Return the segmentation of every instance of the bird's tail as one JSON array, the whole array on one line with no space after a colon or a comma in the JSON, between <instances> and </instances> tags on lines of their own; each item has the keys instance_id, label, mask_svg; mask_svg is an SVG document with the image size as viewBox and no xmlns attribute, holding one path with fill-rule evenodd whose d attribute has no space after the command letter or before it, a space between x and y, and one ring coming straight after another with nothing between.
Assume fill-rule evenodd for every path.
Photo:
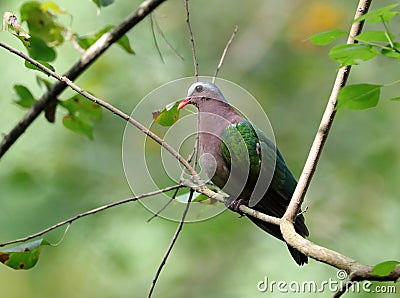
<instances>
[{"instance_id":1,"label":"bird's tail","mask_svg":"<svg viewBox=\"0 0 400 298\"><path fill-rule=\"evenodd\" d=\"M269 215L281 218L285 212L287 207L286 203L277 193L273 192L267 194L267 198L260 201L254 208L256 210ZM248 216L250 220L263 230L277 238L284 241L283 237L280 230L279 226L268 223L254 217ZM305 224L304 216L301 214L297 216L294 226L297 233L304 237L308 236L309 232ZM308 263L308 257L302 253L291 246L287 245L290 253L298 265L303 265Z\"/></svg>"},{"instance_id":2,"label":"bird's tail","mask_svg":"<svg viewBox=\"0 0 400 298\"><path fill-rule=\"evenodd\" d=\"M284 241L282 234L281 234L279 226L268 223L253 217L249 216L249 219L259 227L268 233L281 240ZM308 263L308 257L302 253L291 246L287 245L289 251L291 255L297 264L301 266ZM299 215L296 220L295 227L296 231L302 236L304 237L307 235L301 232L304 232L304 228L307 229L304 223L304 217L301 215ZM301 227L301 230L298 228ZM308 229L307 234L308 236Z\"/></svg>"}]
</instances>

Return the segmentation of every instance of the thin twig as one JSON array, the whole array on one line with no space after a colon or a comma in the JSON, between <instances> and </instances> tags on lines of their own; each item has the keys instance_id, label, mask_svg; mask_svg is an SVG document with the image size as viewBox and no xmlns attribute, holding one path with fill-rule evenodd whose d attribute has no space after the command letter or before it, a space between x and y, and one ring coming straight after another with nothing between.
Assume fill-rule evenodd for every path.
<instances>
[{"instance_id":1,"label":"thin twig","mask_svg":"<svg viewBox=\"0 0 400 298\"><path fill-rule=\"evenodd\" d=\"M166 0L146 0L139 5L138 9L124 20L117 26L105 34L90 47L85 52L81 59L72 66L64 75L73 81L110 47L113 43L117 41L127 32L147 16L153 10ZM49 89L26 113L8 134L5 135L0 143L0 159L8 150L40 114L45 108L50 101L54 101L57 97L66 87L65 83L61 81L52 85Z\"/></svg>"},{"instance_id":2,"label":"thin twig","mask_svg":"<svg viewBox=\"0 0 400 298\"><path fill-rule=\"evenodd\" d=\"M201 193L210 198L211 199L224 203L226 197L224 195L215 192L206 187L201 187L197 185L193 184L193 182L189 180L183 180L181 181L182 185L189 187L197 192ZM242 205L239 206L239 210L245 214L261 220L267 223L270 223L276 225L280 225L281 219L273 216L267 215L265 214L250 208L242 204Z\"/></svg>"},{"instance_id":3,"label":"thin twig","mask_svg":"<svg viewBox=\"0 0 400 298\"><path fill-rule=\"evenodd\" d=\"M185 9L186 13L186 21L190 39L191 44L192 52L194 67L194 75L196 79L197 82L198 80L198 64L195 46L193 33L192 31L189 14L188 0L184 0Z\"/></svg>"},{"instance_id":4,"label":"thin twig","mask_svg":"<svg viewBox=\"0 0 400 298\"><path fill-rule=\"evenodd\" d=\"M162 210L163 211L172 203L176 196L180 188L177 188L172 196L164 206L163 206L155 213L148 219L147 220L146 222L149 222L161 214Z\"/></svg>"},{"instance_id":5,"label":"thin twig","mask_svg":"<svg viewBox=\"0 0 400 298\"><path fill-rule=\"evenodd\" d=\"M294 222L305 196L316 168L320 156L324 145L327 139L329 131L333 123L336 112L337 99L339 92L345 85L351 69L351 66L346 66L339 69L328 103L316 135L297 185L289 205L283 217L287 220ZM352 24L348 38L347 44L352 44L356 43L355 36L361 32L364 22L364 21ZM355 19L367 13L372 0L360 0L355 15Z\"/></svg>"},{"instance_id":6,"label":"thin twig","mask_svg":"<svg viewBox=\"0 0 400 298\"><path fill-rule=\"evenodd\" d=\"M296 233L292 222L284 218L281 219L266 215L251 209L246 206L242 205L238 208L244 213L262 220L276 225L280 225L282 233L286 242L296 249L317 260L328 264L337 268L342 269L357 275L359 280L377 280L382 281L397 280L400 276L400 268L399 266L390 274L386 276L378 276L370 273L371 267L359 263L339 253L317 245L305 239ZM68 85L74 90L96 103L102 106L137 127L143 132L162 146L185 166L193 176L196 184L190 181L183 181L178 187L183 185L189 187L193 190L203 194L212 199L223 202L224 196L209 189L202 182L196 172L183 157L160 138L139 123L111 105L91 95L71 82L68 78L60 76L24 54L11 48L11 52L25 59L31 63L62 82ZM2 245L25 241L43 234L62 225L71 222L68 220L33 235L8 242ZM91 211L90 214L104 210L100 207ZM74 220L82 217L82 214L74 217ZM8 49L10 47L4 46Z\"/></svg>"},{"instance_id":7,"label":"thin twig","mask_svg":"<svg viewBox=\"0 0 400 298\"><path fill-rule=\"evenodd\" d=\"M340 90L345 84L351 68L350 65L339 69L331 95L328 102L327 106L317 133L295 191L287 209L280 222L280 227L283 237L288 244L310 257L333 266L340 269L346 270L348 273L361 268L365 266L347 257L336 252L317 245L301 237L295 230L293 224L300 208L307 190L316 168L316 166L334 119L336 112L337 97ZM352 25L347 43L350 44L355 43L354 37L361 32L363 22L357 22ZM359 4L356 11L355 18L359 17L367 12L372 0L360 0Z\"/></svg>"},{"instance_id":8,"label":"thin twig","mask_svg":"<svg viewBox=\"0 0 400 298\"><path fill-rule=\"evenodd\" d=\"M352 286L358 282L354 281L353 281L349 279L350 280L348 280L342 284L340 288L336 291L332 297L333 298L338 298L340 297L351 289Z\"/></svg>"},{"instance_id":9,"label":"thin twig","mask_svg":"<svg viewBox=\"0 0 400 298\"><path fill-rule=\"evenodd\" d=\"M40 236L66 224L70 224L75 221L79 219L96 213L110 208L130 202L136 201L144 198L152 196L179 188L182 185L178 184L173 186L167 187L163 189L143 194L125 199L101 206L85 212L76 215L66 220L60 222L41 231L22 238L17 239L0 244L0 247L21 242L25 242L29 240Z\"/></svg>"},{"instance_id":10,"label":"thin twig","mask_svg":"<svg viewBox=\"0 0 400 298\"><path fill-rule=\"evenodd\" d=\"M161 29L155 16L152 13L152 20L157 31L160 35L169 48L183 61L184 61L184 58L177 50L168 40L163 32L163 30Z\"/></svg>"},{"instance_id":11,"label":"thin twig","mask_svg":"<svg viewBox=\"0 0 400 298\"><path fill-rule=\"evenodd\" d=\"M68 30L66 34L66 35L65 39L70 41L74 48L82 55L84 54L86 50L81 47L77 41L72 31Z\"/></svg>"},{"instance_id":12,"label":"thin twig","mask_svg":"<svg viewBox=\"0 0 400 298\"><path fill-rule=\"evenodd\" d=\"M189 198L184 211L180 222L177 228L169 246L158 268L154 278L152 282L152 284L148 294L148 298L150 298L151 297L160 274L162 269L166 263L167 260L171 252L182 229L187 214L191 203L194 191L195 190L191 189L190 192Z\"/></svg>"},{"instance_id":13,"label":"thin twig","mask_svg":"<svg viewBox=\"0 0 400 298\"><path fill-rule=\"evenodd\" d=\"M150 16L150 22L152 35L154 43L154 44L162 62L163 63L165 63L165 61L163 57L157 41L154 28L154 20L153 13L151 13Z\"/></svg>"},{"instance_id":14,"label":"thin twig","mask_svg":"<svg viewBox=\"0 0 400 298\"><path fill-rule=\"evenodd\" d=\"M18 51L7 45L0 42L0 46L5 48L36 66L51 76L64 83L74 90L88 99L96 103L132 124L158 143L163 147L180 162L186 167L193 177L196 184L190 183L186 181L182 181L182 185L189 187L200 193L201 193L212 199L222 202L224 201L224 196L211 190L206 187L193 167L173 148L158 136L149 130L140 123L110 104L101 100L87 92L72 82L68 78L59 75L46 67L40 63L21 52ZM279 224L279 219L271 216L266 215L251 209L243 205L238 208L244 213L268 222L275 224Z\"/></svg>"},{"instance_id":15,"label":"thin twig","mask_svg":"<svg viewBox=\"0 0 400 298\"><path fill-rule=\"evenodd\" d=\"M75 84L68 78L64 76L61 76L40 63L21 52L16 50L9 46L1 42L0 41L0 46L5 48L36 66L51 76L64 83L77 92L97 104L105 108L126 121L130 123L147 135L152 139L158 143L164 148L186 167L200 187L202 183L197 173L185 159L172 147L161 138L157 135L151 131L139 122L123 112L112 105L92 95L80 87Z\"/></svg>"},{"instance_id":16,"label":"thin twig","mask_svg":"<svg viewBox=\"0 0 400 298\"><path fill-rule=\"evenodd\" d=\"M225 59L225 57L230 46L238 31L238 26L236 25L232 34L225 47L218 65L216 69L215 73L212 80L212 83L215 83L215 80L218 74L218 73L222 66Z\"/></svg>"}]
</instances>

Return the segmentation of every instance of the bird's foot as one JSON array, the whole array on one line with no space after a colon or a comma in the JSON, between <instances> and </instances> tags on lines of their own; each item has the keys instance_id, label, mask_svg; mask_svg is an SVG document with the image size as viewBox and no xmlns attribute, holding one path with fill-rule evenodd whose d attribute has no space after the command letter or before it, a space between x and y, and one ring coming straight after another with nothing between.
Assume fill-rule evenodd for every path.
<instances>
[{"instance_id":1,"label":"bird's foot","mask_svg":"<svg viewBox=\"0 0 400 298\"><path fill-rule=\"evenodd\" d=\"M231 200L227 199L225 201L225 205L231 210L240 214L240 216L243 216L244 214L240 209L240 204L241 206L244 202L244 200L242 199L237 199L232 202Z\"/></svg>"}]
</instances>

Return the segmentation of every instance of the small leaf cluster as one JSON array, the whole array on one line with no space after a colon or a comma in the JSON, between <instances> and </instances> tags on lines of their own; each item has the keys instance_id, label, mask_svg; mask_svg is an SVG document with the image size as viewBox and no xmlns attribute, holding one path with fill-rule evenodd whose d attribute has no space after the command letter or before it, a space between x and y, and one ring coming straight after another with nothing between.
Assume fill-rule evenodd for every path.
<instances>
[{"instance_id":1,"label":"small leaf cluster","mask_svg":"<svg viewBox=\"0 0 400 298\"><path fill-rule=\"evenodd\" d=\"M70 14L53 2L49 1L43 3L36 1L27 1L22 4L20 10L20 23L14 13L6 11L3 15L3 31L11 31L22 43L26 49L30 57L55 72L55 68L51 65L57 58L57 50L64 42L72 42L77 50L82 54L100 38L115 27L111 25L107 25L92 34L85 35L81 35L75 32L71 32L69 28L61 23L59 19L60 15ZM65 127L79 134L86 136L91 139L93 138L93 125L92 121L101 119L101 109L84 98L78 95L65 100L56 99L53 105L48 105L45 112L46 119L51 122L55 122L55 113L58 106L62 107L67 113L63 118L62 122ZM30 108L37 100L26 86L17 83L13 88L15 92L14 102L24 108ZM117 44L129 54L135 54L128 37L124 35L118 40ZM51 87L51 83L45 79L37 75L37 83L47 89ZM99 8L112 4L114 0L98 1L92 0ZM26 68L42 72L46 74L45 72L29 62L25 61ZM22 27L26 24L28 29L26 33Z\"/></svg>"},{"instance_id":2,"label":"small leaf cluster","mask_svg":"<svg viewBox=\"0 0 400 298\"><path fill-rule=\"evenodd\" d=\"M343 67L346 66L357 65L361 62L366 61L382 56L400 61L400 42L396 40L395 35L389 29L389 22L395 17L400 14L400 11L393 11L399 4L392 4L370 12L354 20L354 23L363 21L369 24L380 23L384 29L380 31L366 31L355 36L356 44L335 45L330 51L329 56ZM360 110L374 107L378 104L382 87L388 86L400 82L395 80L395 82L383 85L381 84L368 84L364 83L345 86L339 93L337 108L346 108ZM309 38L315 45L327 45L339 38L347 34L344 30L334 29L315 34ZM400 100L397 97L390 100Z\"/></svg>"}]
</instances>

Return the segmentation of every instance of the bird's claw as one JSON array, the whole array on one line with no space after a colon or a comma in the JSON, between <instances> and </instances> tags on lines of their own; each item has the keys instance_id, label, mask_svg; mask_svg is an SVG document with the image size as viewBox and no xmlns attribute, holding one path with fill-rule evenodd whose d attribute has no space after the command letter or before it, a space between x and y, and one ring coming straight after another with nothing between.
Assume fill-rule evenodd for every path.
<instances>
[{"instance_id":1,"label":"bird's claw","mask_svg":"<svg viewBox=\"0 0 400 298\"><path fill-rule=\"evenodd\" d=\"M241 205L245 202L241 199L237 199L232 202L229 200L225 200L225 205L231 210L240 214L240 216L243 216L244 214L240 209L240 205Z\"/></svg>"}]
</instances>

